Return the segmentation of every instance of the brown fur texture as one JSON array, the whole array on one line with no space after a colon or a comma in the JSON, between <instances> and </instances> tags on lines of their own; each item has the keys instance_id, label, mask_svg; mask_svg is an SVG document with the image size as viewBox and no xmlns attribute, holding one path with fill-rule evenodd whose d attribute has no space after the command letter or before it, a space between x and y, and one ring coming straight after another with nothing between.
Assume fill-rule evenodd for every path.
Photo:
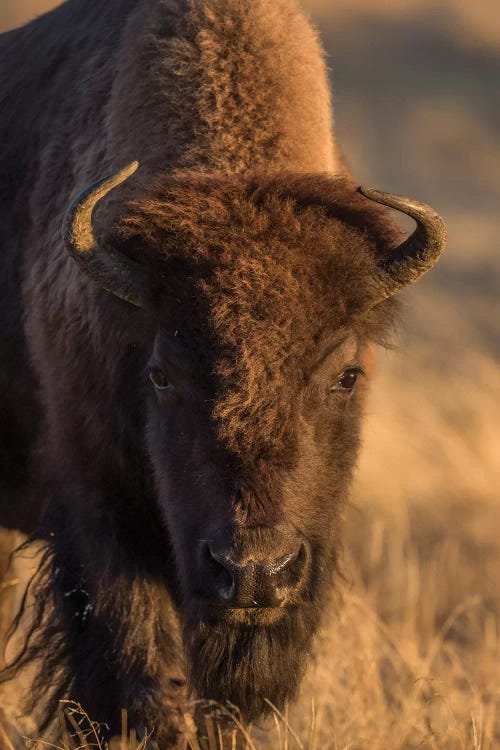
<instances>
[{"instance_id":1,"label":"brown fur texture","mask_svg":"<svg viewBox=\"0 0 500 750\"><path fill-rule=\"evenodd\" d=\"M95 719L117 731L122 707L137 724L153 728L162 747L181 746L182 714L188 696L233 701L249 720L265 712L264 698L281 705L296 692L338 563L341 509L346 498L357 453L364 384L349 396L335 387L346 367L362 366L368 342L383 340L395 314L391 300L364 314L376 261L391 249L397 237L383 211L361 197L346 174L333 139L327 77L317 36L292 0L70 0L55 11L0 39L2 262L0 283L3 341L2 380L8 398L2 408L6 463L3 485L18 506L2 508L4 523L21 523L22 508L29 500L41 515L35 532L46 541L46 554L35 582L35 620L25 647L7 676L36 661L40 668L30 702L50 724L59 698L79 699ZM88 184L134 159L140 160L142 170L98 206L97 235L143 263L150 271L147 309L135 309L98 288L65 253L60 229L68 202ZM308 552L301 579L282 609L258 612L207 608L202 597L213 584L200 558L205 545L222 541L244 560L259 563L283 554L291 540ZM151 366L165 370L174 387L166 394L156 394L146 375Z\"/></svg>"},{"instance_id":2,"label":"brown fur texture","mask_svg":"<svg viewBox=\"0 0 500 750\"><path fill-rule=\"evenodd\" d=\"M220 176L200 177L195 174L172 180L158 179L131 205L118 230L121 239L157 259L165 260L157 295L162 295L169 266L182 265L184 274L196 281L192 287L184 278L178 283L179 294L192 295L208 313L203 328L196 333L182 317L176 321L177 330L199 357L206 356L209 341L221 398L213 405L221 439L229 450L248 461L283 450L288 421L287 414L305 385L319 345L326 335L354 321L364 299L369 299L377 261L395 244L397 236L378 205L369 206L348 179L319 176L234 177ZM388 304L361 324L365 335L381 336L376 327L387 317ZM175 311L168 310L170 319L175 320ZM368 335L369 321L376 321ZM289 392L292 382L296 392Z\"/></svg>"}]
</instances>

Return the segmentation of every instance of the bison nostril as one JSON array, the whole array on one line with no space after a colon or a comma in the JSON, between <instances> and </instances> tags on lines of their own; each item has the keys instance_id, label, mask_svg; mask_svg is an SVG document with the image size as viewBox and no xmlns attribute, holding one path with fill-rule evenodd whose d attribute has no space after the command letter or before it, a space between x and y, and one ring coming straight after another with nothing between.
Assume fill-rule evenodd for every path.
<instances>
[{"instance_id":1,"label":"bison nostril","mask_svg":"<svg viewBox=\"0 0 500 750\"><path fill-rule=\"evenodd\" d=\"M208 543L205 543L203 547L203 559L205 572L209 575L217 591L218 596L224 600L228 600L232 597L234 590L234 579L230 567L230 561L223 555L213 551Z\"/></svg>"},{"instance_id":2,"label":"bison nostril","mask_svg":"<svg viewBox=\"0 0 500 750\"><path fill-rule=\"evenodd\" d=\"M299 588L304 576L308 557L306 545L302 543L296 552L292 553L266 568L266 574L272 584L277 599L282 601Z\"/></svg>"}]
</instances>

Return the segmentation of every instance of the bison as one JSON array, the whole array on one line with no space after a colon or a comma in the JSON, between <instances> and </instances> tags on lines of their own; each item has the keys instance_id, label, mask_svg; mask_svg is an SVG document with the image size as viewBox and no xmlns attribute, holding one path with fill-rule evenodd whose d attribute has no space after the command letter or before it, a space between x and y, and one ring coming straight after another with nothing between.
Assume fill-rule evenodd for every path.
<instances>
[{"instance_id":1,"label":"bison","mask_svg":"<svg viewBox=\"0 0 500 750\"><path fill-rule=\"evenodd\" d=\"M266 713L266 698L279 707L295 695L338 568L341 514L355 465L371 347L384 342L397 314L396 294L435 265L445 243L444 223L432 209L411 199L355 186L334 140L324 56L316 34L293 0L71 0L24 27L1 36L1 264L2 325L3 523L28 529L44 544L40 567L32 583L34 607L23 645L4 675L5 680L29 665L38 669L26 701L41 725L51 723L59 699L71 697L115 733L124 707L132 723L153 729L162 748L178 746L185 702L193 697L234 703L248 722ZM417 222L413 235L403 240L385 208L399 209Z\"/></svg>"}]
</instances>

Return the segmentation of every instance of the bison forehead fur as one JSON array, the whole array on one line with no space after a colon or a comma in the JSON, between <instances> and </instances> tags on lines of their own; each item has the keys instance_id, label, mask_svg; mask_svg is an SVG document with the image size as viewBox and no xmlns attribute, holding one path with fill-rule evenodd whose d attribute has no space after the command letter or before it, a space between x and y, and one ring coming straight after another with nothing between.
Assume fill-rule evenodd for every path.
<instances>
[{"instance_id":1,"label":"bison forehead fur","mask_svg":"<svg viewBox=\"0 0 500 750\"><path fill-rule=\"evenodd\" d=\"M371 315L359 315L362 300L369 298L376 264L395 245L398 235L383 209L376 205L368 207L349 179L285 174L281 177L223 176L201 177L195 174L172 180L159 179L140 189L141 197L131 202L116 226L117 237L137 255L156 263L161 282L156 290L164 319L203 365L206 376L216 372L219 396L214 408L222 437L230 449L247 459L278 450L286 434L288 412L304 386L322 340L348 324L364 341L383 341L394 320L395 303L393 298L376 307Z\"/></svg>"}]
</instances>

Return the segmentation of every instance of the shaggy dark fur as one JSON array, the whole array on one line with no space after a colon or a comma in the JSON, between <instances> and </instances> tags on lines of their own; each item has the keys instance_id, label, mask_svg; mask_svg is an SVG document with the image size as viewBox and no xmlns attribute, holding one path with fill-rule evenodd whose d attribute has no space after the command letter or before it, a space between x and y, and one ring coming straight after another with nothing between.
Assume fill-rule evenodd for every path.
<instances>
[{"instance_id":1,"label":"shaggy dark fur","mask_svg":"<svg viewBox=\"0 0 500 750\"><path fill-rule=\"evenodd\" d=\"M347 495L357 452L365 379L350 396L331 390L346 367L363 366L370 342L383 340L395 313L391 299L366 313L376 262L396 243L396 234L382 210L356 193L333 144L327 80L317 37L291 0L73 0L0 41L2 261L0 287L5 351L2 379L8 385L4 419L8 460L4 480L10 495L39 508L37 535L45 541L45 555L33 583L35 612L27 643L7 677L36 661L39 675L30 693L31 707L49 724L60 697L78 699L95 719L117 731L122 707L139 726L153 727L163 748L177 746L187 696L234 702L249 720L266 712L265 697L279 706L295 695L339 558L339 514ZM72 197L90 182L136 158L142 170L98 206L98 236L144 264L150 272L147 309L136 309L98 289L67 255L60 234L64 212ZM281 610L245 611L207 608L199 593L208 578L199 561L199 543L223 536L242 559L265 559L281 551L284 540L299 539L309 550L303 580ZM174 395L156 394L146 375L150 367L163 368L175 387Z\"/></svg>"}]
</instances>

